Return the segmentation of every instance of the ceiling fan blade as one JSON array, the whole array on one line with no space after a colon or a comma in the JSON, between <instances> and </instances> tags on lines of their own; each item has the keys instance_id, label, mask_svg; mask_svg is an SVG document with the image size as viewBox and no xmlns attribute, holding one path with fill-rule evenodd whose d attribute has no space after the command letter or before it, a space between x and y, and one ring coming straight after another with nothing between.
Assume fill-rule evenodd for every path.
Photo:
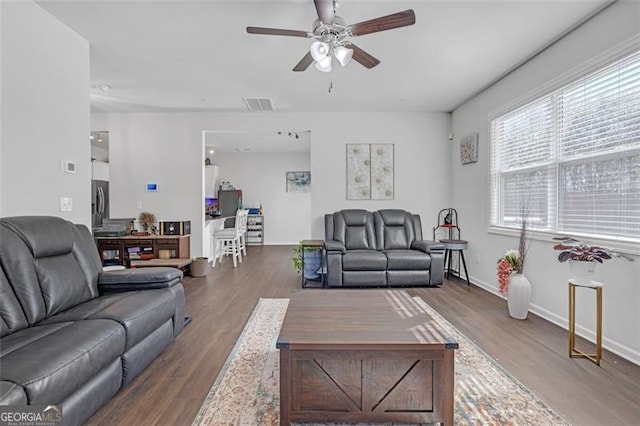
<instances>
[{"instance_id":1,"label":"ceiling fan blade","mask_svg":"<svg viewBox=\"0 0 640 426\"><path fill-rule=\"evenodd\" d=\"M246 29L248 33L252 34L273 35L286 36L301 37L305 38L310 36L307 32L299 30L294 30L280 29L257 27L247 27Z\"/></svg>"},{"instance_id":2,"label":"ceiling fan blade","mask_svg":"<svg viewBox=\"0 0 640 426\"><path fill-rule=\"evenodd\" d=\"M414 10L411 9L386 16L373 19L354 24L350 26L351 34L357 36L378 32L415 24L415 15Z\"/></svg>"},{"instance_id":3,"label":"ceiling fan blade","mask_svg":"<svg viewBox=\"0 0 640 426\"><path fill-rule=\"evenodd\" d=\"M358 62L367 68L370 69L374 67L380 63L379 60L360 48L356 46L352 43L349 43L347 47L353 49L353 54L352 59Z\"/></svg>"},{"instance_id":4,"label":"ceiling fan blade","mask_svg":"<svg viewBox=\"0 0 640 426\"><path fill-rule=\"evenodd\" d=\"M335 13L334 9L333 0L314 0L315 5L318 17L321 22L325 24L333 24L335 20Z\"/></svg>"},{"instance_id":5,"label":"ceiling fan blade","mask_svg":"<svg viewBox=\"0 0 640 426\"><path fill-rule=\"evenodd\" d=\"M304 71L314 62L313 57L312 57L310 52L307 52L307 53L299 62L293 69L292 71Z\"/></svg>"}]
</instances>

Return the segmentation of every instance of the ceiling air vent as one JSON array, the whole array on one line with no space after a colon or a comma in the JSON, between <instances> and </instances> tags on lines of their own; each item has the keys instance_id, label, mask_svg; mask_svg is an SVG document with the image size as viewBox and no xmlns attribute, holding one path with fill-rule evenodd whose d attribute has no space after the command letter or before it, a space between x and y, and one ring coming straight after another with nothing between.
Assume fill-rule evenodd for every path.
<instances>
[{"instance_id":1,"label":"ceiling air vent","mask_svg":"<svg viewBox=\"0 0 640 426\"><path fill-rule=\"evenodd\" d=\"M273 111L274 109L270 98L243 98L244 101L249 111Z\"/></svg>"}]
</instances>

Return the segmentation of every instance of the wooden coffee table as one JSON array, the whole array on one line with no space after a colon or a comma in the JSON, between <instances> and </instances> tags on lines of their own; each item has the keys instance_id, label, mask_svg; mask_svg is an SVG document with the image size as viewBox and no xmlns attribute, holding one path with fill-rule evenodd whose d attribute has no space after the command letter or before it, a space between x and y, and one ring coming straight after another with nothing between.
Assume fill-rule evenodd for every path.
<instances>
[{"instance_id":1,"label":"wooden coffee table","mask_svg":"<svg viewBox=\"0 0 640 426\"><path fill-rule=\"evenodd\" d=\"M280 424L295 422L381 422L426 423L442 422L447 425L453 425L454 351L459 345L403 290L303 290L292 295L277 343L280 354Z\"/></svg>"}]
</instances>

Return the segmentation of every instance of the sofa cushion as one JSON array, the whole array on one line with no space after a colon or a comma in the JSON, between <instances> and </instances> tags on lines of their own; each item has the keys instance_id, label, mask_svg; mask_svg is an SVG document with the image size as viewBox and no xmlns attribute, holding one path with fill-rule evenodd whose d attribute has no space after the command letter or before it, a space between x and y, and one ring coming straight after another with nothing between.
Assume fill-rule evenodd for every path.
<instances>
[{"instance_id":1,"label":"sofa cushion","mask_svg":"<svg viewBox=\"0 0 640 426\"><path fill-rule=\"evenodd\" d=\"M343 286L348 287L348 286L357 287L379 287L386 286L387 278L386 279L387 271L343 271Z\"/></svg>"},{"instance_id":2,"label":"sofa cushion","mask_svg":"<svg viewBox=\"0 0 640 426\"><path fill-rule=\"evenodd\" d=\"M431 263L431 257L426 253L416 250L409 250L400 249L396 250L385 250L384 252L387 258L387 270L429 270Z\"/></svg>"},{"instance_id":3,"label":"sofa cushion","mask_svg":"<svg viewBox=\"0 0 640 426\"><path fill-rule=\"evenodd\" d=\"M0 267L0 336L4 336L25 328L28 326L27 320L20 304L17 299L15 294L3 270Z\"/></svg>"},{"instance_id":4,"label":"sofa cushion","mask_svg":"<svg viewBox=\"0 0 640 426\"><path fill-rule=\"evenodd\" d=\"M384 271L387 266L387 256L382 252L374 250L349 250L343 255L342 262L343 271L371 271L375 270L380 271Z\"/></svg>"},{"instance_id":5,"label":"sofa cushion","mask_svg":"<svg viewBox=\"0 0 640 426\"><path fill-rule=\"evenodd\" d=\"M396 249L409 249L416 238L414 226L414 220L411 214L403 210L390 209L380 210L374 213L374 219L378 248L379 250Z\"/></svg>"},{"instance_id":6,"label":"sofa cushion","mask_svg":"<svg viewBox=\"0 0 640 426\"><path fill-rule=\"evenodd\" d=\"M125 333L123 327L115 321L107 320L86 320L82 321L32 327L4 337L2 343L0 379L17 384L25 390L29 404L55 404L63 400L123 353L125 344Z\"/></svg>"},{"instance_id":7,"label":"sofa cushion","mask_svg":"<svg viewBox=\"0 0 640 426\"><path fill-rule=\"evenodd\" d=\"M15 384L10 382L0 381L0 405L27 405L27 398L23 388Z\"/></svg>"},{"instance_id":8,"label":"sofa cushion","mask_svg":"<svg viewBox=\"0 0 640 426\"><path fill-rule=\"evenodd\" d=\"M2 218L3 223L19 236L29 248L34 258L40 258L53 256L72 252L73 244L72 224L59 217L35 216L21 216L19 217Z\"/></svg>"},{"instance_id":9,"label":"sofa cushion","mask_svg":"<svg viewBox=\"0 0 640 426\"><path fill-rule=\"evenodd\" d=\"M40 324L51 324L88 319L109 319L120 323L126 331L126 350L134 346L172 317L175 312L175 298L173 292L166 290L149 290L134 292L116 293L110 294L91 300L59 314L44 321Z\"/></svg>"},{"instance_id":10,"label":"sofa cushion","mask_svg":"<svg viewBox=\"0 0 640 426\"><path fill-rule=\"evenodd\" d=\"M431 272L428 270L386 270L387 278L387 285L390 287L419 286L430 285L430 280Z\"/></svg>"},{"instance_id":11,"label":"sofa cushion","mask_svg":"<svg viewBox=\"0 0 640 426\"><path fill-rule=\"evenodd\" d=\"M326 240L334 240L342 242L345 246L347 250L370 249L374 250L376 246L372 214L366 210L350 209L334 213L325 218L325 223L329 223L329 229L333 229L333 236Z\"/></svg>"},{"instance_id":12,"label":"sofa cushion","mask_svg":"<svg viewBox=\"0 0 640 426\"><path fill-rule=\"evenodd\" d=\"M55 217L17 217L0 219L0 262L30 325L37 323L41 320L97 296L97 285L95 281L90 282L87 275L73 253L75 228L71 223ZM60 240L56 246L56 239Z\"/></svg>"}]
</instances>

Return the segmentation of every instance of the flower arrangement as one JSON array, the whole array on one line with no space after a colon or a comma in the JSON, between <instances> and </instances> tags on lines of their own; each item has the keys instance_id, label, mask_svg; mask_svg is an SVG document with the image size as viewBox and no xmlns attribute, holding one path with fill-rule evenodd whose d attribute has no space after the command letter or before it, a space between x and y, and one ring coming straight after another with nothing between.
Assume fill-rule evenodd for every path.
<instances>
[{"instance_id":1,"label":"flower arrangement","mask_svg":"<svg viewBox=\"0 0 640 426\"><path fill-rule=\"evenodd\" d=\"M510 276L513 271L521 270L522 260L518 251L513 249L506 251L503 257L498 260L497 265L497 273L499 285L499 290L502 295L506 295L510 280Z\"/></svg>"},{"instance_id":2,"label":"flower arrangement","mask_svg":"<svg viewBox=\"0 0 640 426\"><path fill-rule=\"evenodd\" d=\"M604 247L594 245L590 245L572 237L564 236L559 237L554 237L553 240L562 241L558 244L554 245L553 249L559 251L558 258L558 262L566 262L567 260L586 261L594 261L602 264L604 260L611 259L614 257L619 257L628 260L634 260L623 254Z\"/></svg>"},{"instance_id":3,"label":"flower arrangement","mask_svg":"<svg viewBox=\"0 0 640 426\"><path fill-rule=\"evenodd\" d=\"M499 285L499 290L502 295L507 295L511 275L514 271L518 274L522 274L524 267L526 257L531 240L527 238L527 210L525 206L521 207L520 234L518 248L517 250L513 249L507 250L503 256L497 261L497 273Z\"/></svg>"}]
</instances>

